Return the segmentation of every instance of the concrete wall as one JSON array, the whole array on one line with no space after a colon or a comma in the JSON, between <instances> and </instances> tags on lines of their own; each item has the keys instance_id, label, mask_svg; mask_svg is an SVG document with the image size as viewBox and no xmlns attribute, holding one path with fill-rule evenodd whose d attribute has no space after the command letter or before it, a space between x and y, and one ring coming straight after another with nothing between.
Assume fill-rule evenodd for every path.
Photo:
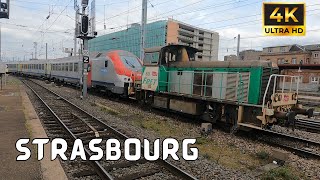
<instances>
[{"instance_id":1,"label":"concrete wall","mask_svg":"<svg viewBox=\"0 0 320 180\"><path fill-rule=\"evenodd\" d=\"M189 45L199 49L200 51L197 55L196 60L201 61L211 61L218 60L219 37L218 33L207 30L192 26L182 22L171 19L168 20L167 31L167 42L170 43L177 43L185 45Z\"/></svg>"},{"instance_id":2,"label":"concrete wall","mask_svg":"<svg viewBox=\"0 0 320 180\"><path fill-rule=\"evenodd\" d=\"M0 63L0 74L3 74L7 72L7 68L5 67L7 67L5 63Z\"/></svg>"},{"instance_id":3,"label":"concrete wall","mask_svg":"<svg viewBox=\"0 0 320 180\"><path fill-rule=\"evenodd\" d=\"M176 44L180 43L178 42L178 38L179 32L178 34L179 26L177 23L170 21L168 21L167 26L167 44L173 43Z\"/></svg>"}]
</instances>

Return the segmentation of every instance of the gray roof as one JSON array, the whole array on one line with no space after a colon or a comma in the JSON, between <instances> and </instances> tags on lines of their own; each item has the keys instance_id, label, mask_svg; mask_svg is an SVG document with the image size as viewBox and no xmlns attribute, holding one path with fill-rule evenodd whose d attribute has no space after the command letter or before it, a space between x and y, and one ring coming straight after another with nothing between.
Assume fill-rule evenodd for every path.
<instances>
[{"instance_id":1,"label":"gray roof","mask_svg":"<svg viewBox=\"0 0 320 180\"><path fill-rule=\"evenodd\" d=\"M304 48L309 51L311 51L320 50L320 44L314 44L312 45L305 45Z\"/></svg>"}]
</instances>

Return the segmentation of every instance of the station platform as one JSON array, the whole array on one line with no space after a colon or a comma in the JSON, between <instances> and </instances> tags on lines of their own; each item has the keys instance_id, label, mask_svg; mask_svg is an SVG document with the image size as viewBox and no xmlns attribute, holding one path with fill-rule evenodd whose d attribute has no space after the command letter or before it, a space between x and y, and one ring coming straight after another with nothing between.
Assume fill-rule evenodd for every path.
<instances>
[{"instance_id":1,"label":"station platform","mask_svg":"<svg viewBox=\"0 0 320 180\"><path fill-rule=\"evenodd\" d=\"M45 145L45 152L43 161L37 161L37 147L30 145L26 146L31 150L31 158L26 161L16 161L16 157L21 153L16 150L15 144L18 139L23 138L28 138L32 141L33 138L47 138L47 137L38 117L29 99L21 82L17 78L9 76L6 84L0 91L0 162L1 166L0 171L0 179L22 179L26 180L45 179L67 179L67 178L60 164L59 160L50 161L50 144Z\"/></svg>"}]
</instances>

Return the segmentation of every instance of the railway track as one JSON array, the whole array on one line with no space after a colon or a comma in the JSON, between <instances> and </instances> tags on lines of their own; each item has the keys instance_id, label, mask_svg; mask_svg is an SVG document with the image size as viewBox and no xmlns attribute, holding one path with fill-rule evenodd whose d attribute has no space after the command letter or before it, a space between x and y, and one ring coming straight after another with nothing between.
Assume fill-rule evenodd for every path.
<instances>
[{"instance_id":1,"label":"railway track","mask_svg":"<svg viewBox=\"0 0 320 180\"><path fill-rule=\"evenodd\" d=\"M282 133L269 130L259 129L255 129L254 133L256 134L255 136L258 140L274 146L282 148L294 153L300 156L308 158L310 157L320 159L320 142L318 142L294 136Z\"/></svg>"},{"instance_id":2,"label":"railway track","mask_svg":"<svg viewBox=\"0 0 320 180\"><path fill-rule=\"evenodd\" d=\"M298 117L296 120L296 124L295 122L296 127L303 129L304 129L311 132L320 133L320 119L312 118L302 118Z\"/></svg>"},{"instance_id":3,"label":"railway track","mask_svg":"<svg viewBox=\"0 0 320 180\"><path fill-rule=\"evenodd\" d=\"M125 141L128 137L87 112L55 93L35 82L30 80L23 80L22 82L33 92L42 103L50 114L46 114L48 121L43 123L47 125L47 129L55 130L59 134L64 133L71 140L81 139L84 144L86 156L90 157L91 153L88 147L88 144L90 140L98 137L103 139L101 145L101 149L105 152L105 141L110 138L116 138L120 141ZM128 161L122 158L118 161L86 161L78 160L85 168L76 168L75 171L80 171L75 173L73 178L94 177L100 177L100 179L116 179L120 180L148 178L149 179L195 179L194 177L170 163L161 159L154 161L148 161L142 158L137 161ZM89 164L91 168L87 168Z\"/></svg>"}]
</instances>

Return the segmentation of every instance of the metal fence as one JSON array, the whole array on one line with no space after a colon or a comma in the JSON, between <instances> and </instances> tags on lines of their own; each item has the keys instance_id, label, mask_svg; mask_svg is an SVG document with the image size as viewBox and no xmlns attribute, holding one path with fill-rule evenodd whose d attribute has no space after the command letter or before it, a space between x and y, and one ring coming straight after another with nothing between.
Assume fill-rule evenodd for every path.
<instances>
[{"instance_id":1,"label":"metal fence","mask_svg":"<svg viewBox=\"0 0 320 180\"><path fill-rule=\"evenodd\" d=\"M226 100L236 101L240 103L247 102L248 98L249 78L249 74L244 80L243 74L236 72L224 72L202 71L166 71L167 81L161 81L162 77L160 77L161 73L159 75L159 85L162 86L158 89L163 89L165 86L166 91L170 93L175 93L181 95L186 95L197 96L207 98L211 98L216 99L221 101Z\"/></svg>"}]
</instances>

